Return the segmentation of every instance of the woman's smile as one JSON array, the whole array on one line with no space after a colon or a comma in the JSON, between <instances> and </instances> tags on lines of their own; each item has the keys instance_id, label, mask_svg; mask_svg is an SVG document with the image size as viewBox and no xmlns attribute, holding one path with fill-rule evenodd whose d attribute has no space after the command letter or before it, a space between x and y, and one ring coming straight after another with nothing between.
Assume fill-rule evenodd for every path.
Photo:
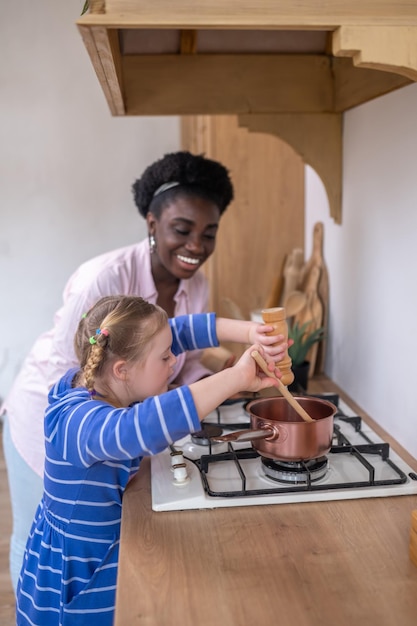
<instances>
[{"instance_id":1,"label":"woman's smile","mask_svg":"<svg viewBox=\"0 0 417 626\"><path fill-rule=\"evenodd\" d=\"M187 257L183 255L177 254L176 257L182 262L191 265L195 267L201 264L203 260L197 258Z\"/></svg>"}]
</instances>

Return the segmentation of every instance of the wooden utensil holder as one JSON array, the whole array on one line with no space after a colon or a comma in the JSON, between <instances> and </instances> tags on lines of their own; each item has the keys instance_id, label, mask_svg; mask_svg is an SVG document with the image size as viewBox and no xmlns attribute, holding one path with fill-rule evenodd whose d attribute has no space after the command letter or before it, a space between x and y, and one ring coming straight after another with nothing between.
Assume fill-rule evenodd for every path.
<instances>
[{"instance_id":1,"label":"wooden utensil holder","mask_svg":"<svg viewBox=\"0 0 417 626\"><path fill-rule=\"evenodd\" d=\"M274 330L267 334L271 336L279 335L283 335L284 339L281 341L288 342L288 327L286 319L286 312L284 307L273 307L275 308L263 309L262 312L262 318L265 324L273 326ZM286 349L283 359L275 364L282 373L281 381L286 387L294 381L294 375L291 368L292 361Z\"/></svg>"}]
</instances>

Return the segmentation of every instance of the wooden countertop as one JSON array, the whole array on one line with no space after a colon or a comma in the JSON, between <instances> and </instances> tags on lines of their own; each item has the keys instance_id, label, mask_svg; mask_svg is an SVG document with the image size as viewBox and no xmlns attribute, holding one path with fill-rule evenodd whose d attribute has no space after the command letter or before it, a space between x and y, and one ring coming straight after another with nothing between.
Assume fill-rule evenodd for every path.
<instances>
[{"instance_id":1,"label":"wooden countertop","mask_svg":"<svg viewBox=\"0 0 417 626\"><path fill-rule=\"evenodd\" d=\"M176 624L183 626L232 626L290 624L298 626L414 626L417 622L417 569L409 559L409 538L412 510L417 508L417 495L337 501L164 512L153 512L151 507L149 459L145 459L137 476L133 479L124 496L115 626L169 626ZM417 472L417 462L406 453L340 390L322 376L312 382L310 391L337 391Z\"/></svg>"}]
</instances>

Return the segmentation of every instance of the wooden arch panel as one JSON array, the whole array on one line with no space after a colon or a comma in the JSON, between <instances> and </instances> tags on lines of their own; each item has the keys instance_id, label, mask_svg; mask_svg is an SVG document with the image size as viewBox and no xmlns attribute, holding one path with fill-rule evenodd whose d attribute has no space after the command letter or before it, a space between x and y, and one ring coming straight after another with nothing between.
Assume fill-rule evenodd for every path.
<instances>
[{"instance_id":1,"label":"wooden arch panel","mask_svg":"<svg viewBox=\"0 0 417 626\"><path fill-rule=\"evenodd\" d=\"M246 127L249 131L273 134L279 137L294 148L304 161L314 169L323 181L328 197L330 208L330 214L336 223L341 223L342 215L341 211L342 197L342 126L343 118L341 113L305 114L291 114L257 115L239 115L239 125Z\"/></svg>"}]
</instances>

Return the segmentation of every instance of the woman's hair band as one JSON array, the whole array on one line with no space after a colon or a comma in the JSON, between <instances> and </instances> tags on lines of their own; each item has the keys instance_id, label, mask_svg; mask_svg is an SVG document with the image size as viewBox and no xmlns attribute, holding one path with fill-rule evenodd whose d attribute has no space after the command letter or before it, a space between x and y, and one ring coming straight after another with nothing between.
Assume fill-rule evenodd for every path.
<instances>
[{"instance_id":1,"label":"woman's hair band","mask_svg":"<svg viewBox=\"0 0 417 626\"><path fill-rule=\"evenodd\" d=\"M154 198L164 192L172 188L180 185L180 183L176 181L172 181L163 184L157 188L152 197Z\"/></svg>"}]
</instances>

